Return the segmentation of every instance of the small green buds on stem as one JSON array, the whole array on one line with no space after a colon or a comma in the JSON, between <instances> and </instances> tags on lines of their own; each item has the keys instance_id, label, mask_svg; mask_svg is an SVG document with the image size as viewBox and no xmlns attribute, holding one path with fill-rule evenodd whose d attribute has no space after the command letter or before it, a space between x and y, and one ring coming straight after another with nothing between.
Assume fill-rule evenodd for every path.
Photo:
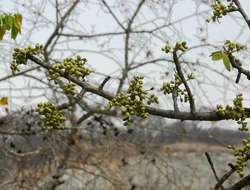
<instances>
[{"instance_id":1,"label":"small green buds on stem","mask_svg":"<svg viewBox=\"0 0 250 190\"><path fill-rule=\"evenodd\" d=\"M213 10L213 14L209 19L208 17L207 22L217 22L215 21L219 22L219 19L231 12L235 11L236 10L238 9L235 7L233 2L231 2L227 4L224 4L220 1L222 0L215 0L213 4L211 6Z\"/></svg>"},{"instance_id":2,"label":"small green buds on stem","mask_svg":"<svg viewBox=\"0 0 250 190\"><path fill-rule=\"evenodd\" d=\"M183 85L183 83L181 79L178 75L179 74L175 74L175 79L168 82L164 82L160 90L166 95L167 94L172 94L175 90L176 92L176 96L179 97L181 102L187 102L189 101L189 97L186 89L185 88L181 88L181 85ZM192 73L187 76L187 81L193 80L194 78L193 74Z\"/></svg>"},{"instance_id":3,"label":"small green buds on stem","mask_svg":"<svg viewBox=\"0 0 250 190\"><path fill-rule=\"evenodd\" d=\"M223 117L226 119L232 119L236 121L240 125L239 130L242 131L248 131L247 123L246 119L247 117L242 103L243 99L242 94L238 94L240 95L237 95L233 102L233 106L231 106L227 105L224 109L222 105L217 105L216 111L218 115ZM243 140L243 146L239 148L234 147L236 146L229 145L228 148L234 152L234 156L236 157L236 165L235 165L237 173L242 177L244 176L244 168L246 167L247 157L250 152L250 138L248 138Z\"/></svg>"},{"instance_id":4,"label":"small green buds on stem","mask_svg":"<svg viewBox=\"0 0 250 190\"><path fill-rule=\"evenodd\" d=\"M237 42L233 42L229 40L226 40L224 44L223 48L226 53L230 54L241 51L242 50L246 49L246 45L241 44Z\"/></svg>"},{"instance_id":5,"label":"small green buds on stem","mask_svg":"<svg viewBox=\"0 0 250 190\"><path fill-rule=\"evenodd\" d=\"M79 56L75 57L77 58L68 58L64 59L62 63L57 63L53 65L51 69L49 69L49 80L54 80L55 83L57 83L56 81L62 74L70 76L80 80L85 80L85 77L89 75L93 71L85 66L86 62L87 64L87 59ZM75 94L75 90L76 84L72 82L69 82L63 86L63 90L67 95L71 95L74 96Z\"/></svg>"},{"instance_id":6,"label":"small green buds on stem","mask_svg":"<svg viewBox=\"0 0 250 190\"><path fill-rule=\"evenodd\" d=\"M49 70L49 74L51 78L51 80L53 80L57 79L60 75L60 73L65 73L63 74L69 75L78 79L80 79L82 80L92 72L92 70L84 66L87 62L87 59L79 56L75 57L77 58L68 58L64 59L62 63L58 63L53 65L51 69Z\"/></svg>"},{"instance_id":7,"label":"small green buds on stem","mask_svg":"<svg viewBox=\"0 0 250 190\"><path fill-rule=\"evenodd\" d=\"M32 55L37 55L42 53L43 51L43 46L38 44L36 44L35 47L29 46L26 48L20 49L22 48L15 48L12 56L12 60L10 68L11 68L13 74L20 71L18 67L20 65L26 65L28 60L28 57Z\"/></svg>"},{"instance_id":8,"label":"small green buds on stem","mask_svg":"<svg viewBox=\"0 0 250 190\"><path fill-rule=\"evenodd\" d=\"M247 122L246 120L247 116L244 109L242 101L243 101L242 93L236 96L236 97L233 101L233 106L231 106L227 105L225 108L221 105L217 105L216 109L216 113L220 116L225 118L226 119L232 119L238 122L236 123L240 125L239 130L242 131L247 131L249 130L247 126Z\"/></svg>"},{"instance_id":9,"label":"small green buds on stem","mask_svg":"<svg viewBox=\"0 0 250 190\"><path fill-rule=\"evenodd\" d=\"M230 145L229 144L228 149L232 150L234 155L236 159L236 162L235 166L236 170L240 177L244 177L244 169L246 168L247 162L249 158L250 148L250 138L246 138L245 140L244 138L242 142L243 146L236 148L238 147Z\"/></svg>"},{"instance_id":10,"label":"small green buds on stem","mask_svg":"<svg viewBox=\"0 0 250 190\"><path fill-rule=\"evenodd\" d=\"M41 115L43 116L42 120L44 125L43 124L44 129L48 130L57 129L61 129L65 127L62 125L66 120L63 110L60 110L50 102L45 102L47 103L42 103L38 104L36 111Z\"/></svg>"},{"instance_id":11,"label":"small green buds on stem","mask_svg":"<svg viewBox=\"0 0 250 190\"><path fill-rule=\"evenodd\" d=\"M69 84L64 85L63 90L67 95L69 95L74 96L75 94L75 90L76 84L71 82L67 83Z\"/></svg>"},{"instance_id":12,"label":"small green buds on stem","mask_svg":"<svg viewBox=\"0 0 250 190\"><path fill-rule=\"evenodd\" d=\"M166 54L171 52L172 54L175 50L175 52L179 50L184 52L185 51L188 49L187 44L187 42L183 41L182 42L178 42L174 45L176 46L173 46L169 43L171 42L166 42L165 46L162 48L162 52L163 50Z\"/></svg>"},{"instance_id":13,"label":"small green buds on stem","mask_svg":"<svg viewBox=\"0 0 250 190\"><path fill-rule=\"evenodd\" d=\"M148 105L154 103L158 104L158 99L155 95L147 93L149 92L143 89L143 77L141 76L135 76L131 82L130 81L129 87L126 93L122 92L118 93L109 103L110 108L113 107L118 107L121 109L121 113L123 117L124 125L130 125L132 122L131 116L134 115L139 116L143 118L147 118L149 114L146 112L145 105L145 101L146 101Z\"/></svg>"}]
</instances>

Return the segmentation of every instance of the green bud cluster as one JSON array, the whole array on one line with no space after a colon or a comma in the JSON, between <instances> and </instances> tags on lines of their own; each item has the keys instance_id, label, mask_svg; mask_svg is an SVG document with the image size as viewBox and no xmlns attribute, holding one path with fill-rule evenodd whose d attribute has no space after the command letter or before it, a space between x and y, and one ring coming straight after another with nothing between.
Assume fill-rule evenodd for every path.
<instances>
[{"instance_id":1,"label":"green bud cluster","mask_svg":"<svg viewBox=\"0 0 250 190\"><path fill-rule=\"evenodd\" d=\"M35 47L29 46L28 47L23 49L19 48L15 48L12 56L12 60L10 68L11 68L13 74L20 71L18 67L20 65L26 65L28 60L28 57L32 55L37 55L42 53L43 51L43 46L38 44L36 44Z\"/></svg>"},{"instance_id":2,"label":"green bud cluster","mask_svg":"<svg viewBox=\"0 0 250 190\"><path fill-rule=\"evenodd\" d=\"M150 105L153 103L159 104L157 103L159 103L158 98L158 97L153 94L151 94L147 97L148 101L147 99L147 104Z\"/></svg>"},{"instance_id":3,"label":"green bud cluster","mask_svg":"<svg viewBox=\"0 0 250 190\"><path fill-rule=\"evenodd\" d=\"M64 59L62 63L57 63L53 65L51 69L49 69L49 80L54 80L54 81L57 85L57 80L62 74L64 75L73 77L80 80L84 80L86 76L87 76L93 71L85 66L86 62L87 64L87 59L79 56L75 57L77 58L68 58ZM74 96L75 94L75 90L76 84L72 82L69 82L63 86L63 90L67 95L71 95Z\"/></svg>"},{"instance_id":4,"label":"green bud cluster","mask_svg":"<svg viewBox=\"0 0 250 190\"><path fill-rule=\"evenodd\" d=\"M177 42L174 48L175 51L178 51L179 50L184 52L185 51L188 49L187 42L185 41L181 41L183 42Z\"/></svg>"},{"instance_id":5,"label":"green bud cluster","mask_svg":"<svg viewBox=\"0 0 250 190\"><path fill-rule=\"evenodd\" d=\"M180 87L183 83L181 79L178 74L175 74L175 79L171 81L167 82L164 82L161 88L161 90L165 95L168 94L172 94L174 91L175 89L177 97L179 97L181 102L185 102L189 101L189 97L187 92L185 88L182 88ZM187 76L187 80L185 81L193 80L194 78L193 74L192 73Z\"/></svg>"},{"instance_id":6,"label":"green bud cluster","mask_svg":"<svg viewBox=\"0 0 250 190\"><path fill-rule=\"evenodd\" d=\"M240 177L243 177L244 175L244 169L246 168L246 164L248 155L250 152L250 138L247 138L242 141L243 145L242 147L236 148L235 146L229 145L228 148L233 151L234 155L236 159L236 165L235 163L236 170Z\"/></svg>"},{"instance_id":7,"label":"green bud cluster","mask_svg":"<svg viewBox=\"0 0 250 190\"><path fill-rule=\"evenodd\" d=\"M79 56L75 57L77 58L68 58L64 59L62 63L58 63L53 65L51 69L49 69L49 73L51 81L52 80L56 80L60 75L60 73L74 77L78 79L83 79L87 76L93 71L85 66L87 59Z\"/></svg>"},{"instance_id":8,"label":"green bud cluster","mask_svg":"<svg viewBox=\"0 0 250 190\"><path fill-rule=\"evenodd\" d=\"M76 84L71 82L67 83L69 84L64 85L63 90L67 95L69 95L74 96L75 94L75 90Z\"/></svg>"},{"instance_id":9,"label":"green bud cluster","mask_svg":"<svg viewBox=\"0 0 250 190\"><path fill-rule=\"evenodd\" d=\"M60 110L50 102L45 102L47 103L42 103L38 104L36 111L41 115L43 116L42 121L43 119L43 125L44 129L50 130L55 129L61 129L65 127L61 125L66 121L66 119L62 110Z\"/></svg>"},{"instance_id":10,"label":"green bud cluster","mask_svg":"<svg viewBox=\"0 0 250 190\"><path fill-rule=\"evenodd\" d=\"M171 44L169 44L171 43L167 41L165 45L161 50L165 52L166 54L173 51L173 48Z\"/></svg>"},{"instance_id":11,"label":"green bud cluster","mask_svg":"<svg viewBox=\"0 0 250 190\"><path fill-rule=\"evenodd\" d=\"M121 108L121 113L123 117L124 125L129 126L132 122L131 116L134 115L139 116L143 118L147 118L149 114L147 112L145 108L145 102L146 100L148 105L149 105L153 103L157 103L158 105L158 99L155 95L151 94L150 94L145 90L143 88L143 77L141 76L135 76L131 82L130 81L129 87L126 93L122 92L118 93L109 103L109 107L111 108L113 107L117 107Z\"/></svg>"},{"instance_id":12,"label":"green bud cluster","mask_svg":"<svg viewBox=\"0 0 250 190\"><path fill-rule=\"evenodd\" d=\"M219 19L231 12L237 9L235 8L237 7L235 7L233 2L227 3L229 4L224 4L219 0L215 0L213 4L211 6L213 10L213 16L212 16L206 20L208 21L206 22L212 22L210 21L214 22L219 21Z\"/></svg>"},{"instance_id":13,"label":"green bud cluster","mask_svg":"<svg viewBox=\"0 0 250 190\"><path fill-rule=\"evenodd\" d=\"M233 42L229 40L226 40L223 47L224 47L225 52L230 53L232 53L237 52L241 50L246 49L246 46L241 44L237 42Z\"/></svg>"},{"instance_id":14,"label":"green bud cluster","mask_svg":"<svg viewBox=\"0 0 250 190\"><path fill-rule=\"evenodd\" d=\"M174 51L178 51L179 50L184 52L185 51L188 49L187 44L187 42L183 41L182 42L178 42L174 45L176 46L173 46L168 42L167 41L165 45L162 49L162 51L166 52L164 53L169 53Z\"/></svg>"},{"instance_id":15,"label":"green bud cluster","mask_svg":"<svg viewBox=\"0 0 250 190\"><path fill-rule=\"evenodd\" d=\"M216 109L216 113L220 116L226 119L232 119L238 122L236 123L240 125L239 130L242 131L248 131L247 123L246 118L247 120L247 116L244 109L242 101L243 101L242 93L236 96L236 97L233 101L233 106L231 106L227 105L225 108L221 105L217 105Z\"/></svg>"}]
</instances>

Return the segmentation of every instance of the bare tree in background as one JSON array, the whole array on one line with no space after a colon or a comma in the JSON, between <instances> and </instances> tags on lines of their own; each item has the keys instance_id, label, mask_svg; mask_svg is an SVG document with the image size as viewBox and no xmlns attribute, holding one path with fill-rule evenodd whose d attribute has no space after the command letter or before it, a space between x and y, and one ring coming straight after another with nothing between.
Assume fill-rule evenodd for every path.
<instances>
[{"instance_id":1,"label":"bare tree in background","mask_svg":"<svg viewBox=\"0 0 250 190\"><path fill-rule=\"evenodd\" d=\"M122 189L150 188L161 189L172 183L178 188L188 188L186 184L180 185L180 179L173 180L170 176L178 176L178 172L162 157L152 150L157 148L147 142L141 143L138 139L134 140L127 137L134 131L129 124L135 122L142 126L147 119L148 115L183 121L187 120L211 122L229 120L236 120L243 130L247 129L246 119L250 117L247 94L250 75L247 64L249 51L242 45L233 41L239 40L243 44L247 44L250 22L244 7L236 0L222 2L216 1L141 0L115 1L110 0L76 1L41 0L39 1L14 1L1 3L1 11L6 12L5 3L9 5L22 14L23 20L22 33L14 43L6 37L1 43L2 78L0 78L2 97L8 97L10 110L5 109L6 115L1 117L1 145L2 163L7 167L2 170L7 179L0 185L4 188L35 189L59 189L65 182L65 174L71 169L80 170L86 177L83 186L96 189L106 184L105 188ZM231 147L239 164L230 164L230 170L221 179L217 173L210 155L206 155L217 182L215 189L237 190L249 185L249 175L243 176L243 170L249 158L249 139L244 139L243 148ZM146 170L147 163L140 159L147 157L149 161L147 175L148 183L143 188L136 185L130 177L125 178L117 172L121 166L128 166L127 153L143 155L133 164ZM222 186L234 172L242 177L237 181L227 187ZM162 179L149 175L153 170L161 174ZM29 44L33 46L37 43L43 44L35 49L25 49ZM232 31L225 31L224 22L233 27ZM46 101L51 103L36 108L37 103ZM217 28L225 33L214 37ZM58 122L56 116L65 118L66 122ZM162 162L159 167L155 157ZM157 180L165 182L161 187ZM232 41L226 41L225 37L232 38ZM80 74L75 72L81 67ZM112 161L109 157L118 157ZM211 23L219 20L220 24ZM105 147L104 153L99 152ZM162 164L166 164L162 171ZM164 151L169 152L166 146ZM242 98L243 92L244 104Z\"/></svg>"}]
</instances>

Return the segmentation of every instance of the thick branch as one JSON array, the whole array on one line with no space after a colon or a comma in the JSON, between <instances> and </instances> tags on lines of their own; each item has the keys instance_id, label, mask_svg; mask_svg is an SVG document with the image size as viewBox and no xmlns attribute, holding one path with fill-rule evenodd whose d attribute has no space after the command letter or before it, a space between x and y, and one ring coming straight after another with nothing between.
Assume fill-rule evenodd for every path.
<instances>
[{"instance_id":1,"label":"thick branch","mask_svg":"<svg viewBox=\"0 0 250 190\"><path fill-rule=\"evenodd\" d=\"M243 68L240 63L238 63L235 57L231 54L228 55L228 56L231 63L232 67L238 70L238 75L242 73L243 74L247 77L248 80L250 80L250 71Z\"/></svg>"},{"instance_id":2,"label":"thick branch","mask_svg":"<svg viewBox=\"0 0 250 190\"><path fill-rule=\"evenodd\" d=\"M236 168L233 164L229 163L228 165L232 168L231 169L223 175L215 186L214 190L218 190L227 179L235 172L236 172ZM250 184L246 184L245 181L241 182L240 181L241 181L241 180L236 183L230 187L225 190L237 190L241 189L241 188L246 186ZM245 158L245 162L246 162L250 159L250 155L248 153ZM240 187L241 184L242 185L245 184L245 186ZM244 178L247 178L248 177L249 179L248 175L247 177ZM240 184L238 183L240 182L241 183Z\"/></svg>"},{"instance_id":3,"label":"thick branch","mask_svg":"<svg viewBox=\"0 0 250 190\"><path fill-rule=\"evenodd\" d=\"M225 190L240 190L245 187L250 185L250 175L249 175L245 177L240 180L236 183L230 187Z\"/></svg>"},{"instance_id":4,"label":"thick branch","mask_svg":"<svg viewBox=\"0 0 250 190\"><path fill-rule=\"evenodd\" d=\"M227 179L236 171L236 168L231 164L230 163L231 168L228 172L223 175L215 186L214 190L218 190Z\"/></svg>"},{"instance_id":5,"label":"thick branch","mask_svg":"<svg viewBox=\"0 0 250 190\"><path fill-rule=\"evenodd\" d=\"M159 116L172 119L187 120L211 121L218 121L227 119L227 118L220 116L215 112L217 111L203 112L197 112L193 113L187 112L175 112L172 110L168 110L146 106L145 107L146 111L150 114L152 115ZM81 81L64 73L60 73L61 77L63 77L73 82L81 87L87 91L100 96L108 100L112 100L114 97L114 95L106 91L100 89L84 81ZM53 67L41 61L41 60L34 56L29 56L30 61L31 60L42 67L48 70L52 68ZM248 118L250 118L250 108L245 108L245 112Z\"/></svg>"}]
</instances>

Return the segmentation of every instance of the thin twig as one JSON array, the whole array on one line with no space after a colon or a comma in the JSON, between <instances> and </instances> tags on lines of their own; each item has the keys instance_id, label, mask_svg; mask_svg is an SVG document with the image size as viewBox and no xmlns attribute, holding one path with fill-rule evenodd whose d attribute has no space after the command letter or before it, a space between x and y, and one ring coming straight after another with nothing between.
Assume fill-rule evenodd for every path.
<instances>
[{"instance_id":1,"label":"thin twig","mask_svg":"<svg viewBox=\"0 0 250 190\"><path fill-rule=\"evenodd\" d=\"M124 63L125 65L123 70L122 71L122 77L119 84L117 91L118 92L120 92L122 88L124 81L127 77L129 70L129 46L130 34L132 30L132 25L141 8L145 1L146 0L141 0L136 9L134 13L129 21L126 29L125 30L125 36L124 53Z\"/></svg>"},{"instance_id":2,"label":"thin twig","mask_svg":"<svg viewBox=\"0 0 250 190\"><path fill-rule=\"evenodd\" d=\"M227 179L236 171L236 168L231 164L228 165L232 168L228 171L228 172L223 175L215 186L214 189L214 190L218 190Z\"/></svg>"},{"instance_id":3,"label":"thin twig","mask_svg":"<svg viewBox=\"0 0 250 190\"><path fill-rule=\"evenodd\" d=\"M241 5L240 1L238 0L233 0L234 4L237 6L238 10L241 14L248 26L250 29L250 18L249 20L248 16L245 11Z\"/></svg>"},{"instance_id":4,"label":"thin twig","mask_svg":"<svg viewBox=\"0 0 250 190\"><path fill-rule=\"evenodd\" d=\"M63 16L60 21L57 25L55 29L48 39L44 47L45 52L46 51L48 47L51 43L56 35L57 35L60 28L62 27L65 20L71 13L79 2L81 1L79 0L75 0L73 4L72 5Z\"/></svg>"},{"instance_id":5,"label":"thin twig","mask_svg":"<svg viewBox=\"0 0 250 190\"><path fill-rule=\"evenodd\" d=\"M173 53L173 58L176 68L178 74L182 81L182 83L183 83L188 94L189 99L190 109L191 113L194 114L195 112L195 105L193 96L191 90L188 85L183 73L181 67L177 54L177 53L175 50Z\"/></svg>"},{"instance_id":6,"label":"thin twig","mask_svg":"<svg viewBox=\"0 0 250 190\"><path fill-rule=\"evenodd\" d=\"M205 152L206 157L211 168L215 178L217 180L218 184L220 180L216 172L214 165L210 156L208 152ZM223 186L222 187L222 183L220 186L222 190L225 190Z\"/></svg>"},{"instance_id":7,"label":"thin twig","mask_svg":"<svg viewBox=\"0 0 250 190\"><path fill-rule=\"evenodd\" d=\"M110 7L105 0L102 0L103 3L108 10L109 12L115 20L120 27L125 31L126 31L126 29L122 24L114 13L111 9Z\"/></svg>"}]
</instances>

